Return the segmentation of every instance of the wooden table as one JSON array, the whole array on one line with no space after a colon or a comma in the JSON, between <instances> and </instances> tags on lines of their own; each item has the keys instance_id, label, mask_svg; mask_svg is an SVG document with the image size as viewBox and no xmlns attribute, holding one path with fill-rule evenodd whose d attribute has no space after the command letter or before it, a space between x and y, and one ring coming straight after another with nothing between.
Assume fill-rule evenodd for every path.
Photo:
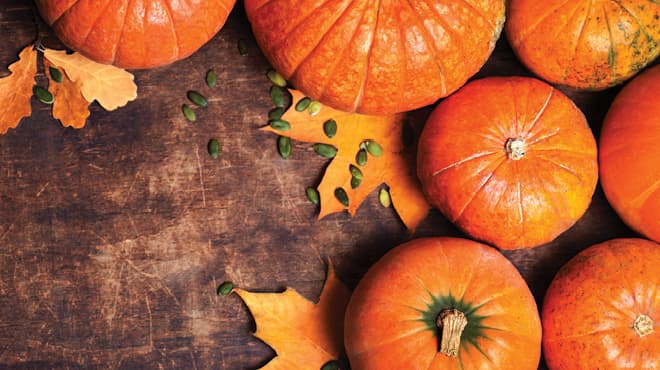
<instances>
[{"instance_id":1,"label":"wooden table","mask_svg":"<svg viewBox=\"0 0 660 370\"><path fill-rule=\"evenodd\" d=\"M33 115L0 139L0 368L210 368L231 369L256 368L266 363L275 353L249 333L255 328L246 308L236 296L216 297L216 286L227 279L249 290L275 291L290 287L315 300L322 286L328 257L333 260L339 277L352 288L371 265L392 247L413 237L437 235L463 235L435 210L411 237L392 209L381 208L374 191L352 219L346 213L316 220L317 209L305 198L305 187L317 184L326 160L315 155L308 144L295 143L292 159L279 159L274 136L257 130L265 124L270 103L266 73L269 67L254 41L240 1L223 30L196 54L185 60L163 68L135 72L140 98L121 109L108 113L95 104L85 129L62 128L51 116L49 107L33 99ZM634 235L613 212L598 187L588 212L576 225L553 242L535 249L503 253L517 266L529 284L539 304L550 281L561 265L585 247L610 238ZM37 32L29 0L3 0L0 6L0 75L23 47L34 41ZM618 88L598 93L567 92L585 112L596 136L605 113ZM526 74L503 38L479 76ZM200 112L197 123L188 123L179 110L188 89L197 89L210 96L210 108ZM214 136L224 145L219 159L210 159L205 145ZM212 91L204 86L204 74L211 67L219 73L219 86ZM38 26L45 46L62 47L43 23ZM236 46L239 39L246 39L250 55L240 57ZM429 108L414 112L413 119L422 124ZM36 80L44 86L47 78L40 72Z\"/></svg>"}]
</instances>

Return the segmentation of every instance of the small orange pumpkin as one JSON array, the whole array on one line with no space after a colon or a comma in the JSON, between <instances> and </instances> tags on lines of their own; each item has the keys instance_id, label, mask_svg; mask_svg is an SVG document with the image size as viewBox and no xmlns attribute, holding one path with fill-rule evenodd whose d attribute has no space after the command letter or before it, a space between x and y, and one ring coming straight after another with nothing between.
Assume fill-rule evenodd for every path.
<instances>
[{"instance_id":1,"label":"small orange pumpkin","mask_svg":"<svg viewBox=\"0 0 660 370\"><path fill-rule=\"evenodd\" d=\"M372 114L388 114L410 110L430 104L456 90L486 62L500 34L504 21L505 5L503 0L464 1L460 0L420 0L398 1L348 0L327 1L323 0L245 0L245 8L255 36L262 50L275 69L306 95L336 109Z\"/></svg>"},{"instance_id":2,"label":"small orange pumpkin","mask_svg":"<svg viewBox=\"0 0 660 370\"><path fill-rule=\"evenodd\" d=\"M581 252L560 269L547 291L542 309L543 345L545 359L550 370L606 369L610 370L625 369L660 369L660 275L660 245L643 239L614 239L591 247Z\"/></svg>"},{"instance_id":3,"label":"small orange pumpkin","mask_svg":"<svg viewBox=\"0 0 660 370\"><path fill-rule=\"evenodd\" d=\"M552 83L566 85L581 89L599 90L618 84L631 77L660 55L660 5L659 1L639 0L613 1L609 0L511 0L508 6L506 32L512 48L524 64L537 75Z\"/></svg>"},{"instance_id":4,"label":"small orange pumpkin","mask_svg":"<svg viewBox=\"0 0 660 370\"><path fill-rule=\"evenodd\" d=\"M397 247L389 252L370 269L354 290L346 311L344 333L347 355L353 370L381 370L385 369L430 370L510 369L523 370L537 369L541 350L541 326L536 304L527 285L514 266L496 250L485 245L464 239L442 237L417 239Z\"/></svg>"},{"instance_id":5,"label":"small orange pumpkin","mask_svg":"<svg viewBox=\"0 0 660 370\"><path fill-rule=\"evenodd\" d=\"M517 77L492 77L471 82L455 94L441 102L430 116L420 138L418 153L418 175L429 201L443 212L446 217L472 236L504 249L528 248L549 242L575 223L587 209L594 193L598 175L596 142L583 114L566 96L551 86L536 79Z\"/></svg>"},{"instance_id":6,"label":"small orange pumpkin","mask_svg":"<svg viewBox=\"0 0 660 370\"><path fill-rule=\"evenodd\" d=\"M600 165L601 183L607 199L619 215L630 227L660 243L660 144L660 80L660 64L644 72L628 84L615 99L605 119L600 136L600 151L599 155Z\"/></svg>"},{"instance_id":7,"label":"small orange pumpkin","mask_svg":"<svg viewBox=\"0 0 660 370\"><path fill-rule=\"evenodd\" d=\"M216 34L222 28L236 0L201 0L193 1L159 0L35 0L43 18L53 29L62 42L72 49L97 62L116 65L123 68L150 68L168 64L184 58L196 51Z\"/></svg>"}]
</instances>

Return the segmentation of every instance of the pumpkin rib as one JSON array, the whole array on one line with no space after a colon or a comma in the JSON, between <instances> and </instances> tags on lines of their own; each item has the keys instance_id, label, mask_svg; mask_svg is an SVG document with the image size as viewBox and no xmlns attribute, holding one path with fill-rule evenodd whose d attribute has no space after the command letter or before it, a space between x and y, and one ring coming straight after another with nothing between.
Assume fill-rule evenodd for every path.
<instances>
[{"instance_id":1,"label":"pumpkin rib","mask_svg":"<svg viewBox=\"0 0 660 370\"><path fill-rule=\"evenodd\" d=\"M584 182L580 175L571 169L571 168L564 164L556 161L550 158L543 155L539 155L538 153L535 153L535 158L537 158L548 163L550 163L560 168L574 176L578 181L582 183Z\"/></svg>"},{"instance_id":2,"label":"pumpkin rib","mask_svg":"<svg viewBox=\"0 0 660 370\"><path fill-rule=\"evenodd\" d=\"M607 27L608 34L610 45L608 52L608 64L610 71L614 71L616 63L616 54L615 50L614 37L612 33L611 27L607 10L605 7L605 4L602 4L602 10L604 15L605 23Z\"/></svg>"},{"instance_id":3,"label":"pumpkin rib","mask_svg":"<svg viewBox=\"0 0 660 370\"><path fill-rule=\"evenodd\" d=\"M564 71L564 75L561 80L565 80L572 70L575 70L575 64L577 60L579 46L581 45L581 41L583 37L586 26L588 22L591 11L593 7L593 0L589 0L589 3L584 19L580 28L580 31L575 41L575 47L571 57L571 61L567 65Z\"/></svg>"},{"instance_id":4,"label":"pumpkin rib","mask_svg":"<svg viewBox=\"0 0 660 370\"><path fill-rule=\"evenodd\" d=\"M497 29L497 25L491 23L486 15L477 8L475 8L472 4L465 0L456 0L456 1L465 5L466 6L464 7L469 9L475 14L484 20L487 25L494 29Z\"/></svg>"},{"instance_id":5,"label":"pumpkin rib","mask_svg":"<svg viewBox=\"0 0 660 370\"><path fill-rule=\"evenodd\" d=\"M443 173L443 172L468 162L495 154L499 153L499 151L489 151L483 152L476 153L468 157L455 162L433 172L431 176L432 178Z\"/></svg>"},{"instance_id":6,"label":"pumpkin rib","mask_svg":"<svg viewBox=\"0 0 660 370\"><path fill-rule=\"evenodd\" d=\"M55 19L53 21L51 25L52 28L55 28L56 24L74 7L82 0L77 0L69 4L68 8L61 12L59 16Z\"/></svg>"},{"instance_id":7,"label":"pumpkin rib","mask_svg":"<svg viewBox=\"0 0 660 370\"><path fill-rule=\"evenodd\" d=\"M517 34L518 38L516 39L511 39L511 43L516 46L523 42L529 35L535 31L537 27L548 19L551 15L560 10L566 5L571 3L571 0L565 0L562 4L553 9L549 9L547 13L540 17L538 17L537 21L533 24L527 29Z\"/></svg>"},{"instance_id":8,"label":"pumpkin rib","mask_svg":"<svg viewBox=\"0 0 660 370\"><path fill-rule=\"evenodd\" d=\"M107 1L100 12L99 11L98 15L94 21L89 28L87 33L83 39L81 44L79 45L83 46L86 45L87 42L90 36L93 32L96 27L101 20L104 15L105 15L105 11L107 8L114 0L107 0Z\"/></svg>"},{"instance_id":9,"label":"pumpkin rib","mask_svg":"<svg viewBox=\"0 0 660 370\"><path fill-rule=\"evenodd\" d=\"M560 342L565 340L569 340L587 337L593 335L607 333L607 332L619 330L621 328L615 327L617 328L612 328L600 330L596 330L586 333L571 335L567 335L560 337L555 337L551 338L546 335L544 339L545 341L550 342Z\"/></svg>"},{"instance_id":10,"label":"pumpkin rib","mask_svg":"<svg viewBox=\"0 0 660 370\"><path fill-rule=\"evenodd\" d=\"M610 0L622 9L638 24L639 28L639 29L647 38L648 39L653 39L653 38L648 32L646 28L640 21L638 17L626 7L618 0ZM654 3L654 0L650 2ZM608 26L609 28L609 23Z\"/></svg>"},{"instance_id":11,"label":"pumpkin rib","mask_svg":"<svg viewBox=\"0 0 660 370\"><path fill-rule=\"evenodd\" d=\"M646 202L646 201L658 191L660 191L660 179L658 179L655 183L651 184L647 189L642 192L630 201L629 203L631 206L640 205L640 206Z\"/></svg>"},{"instance_id":12,"label":"pumpkin rib","mask_svg":"<svg viewBox=\"0 0 660 370\"><path fill-rule=\"evenodd\" d=\"M174 38L174 42L177 47L175 53L176 55L180 55L181 49L180 39L179 36L176 31L175 23L173 15L173 13L170 2L166 0L166 1L161 2L165 5L164 9L165 8L169 22L171 31Z\"/></svg>"},{"instance_id":13,"label":"pumpkin rib","mask_svg":"<svg viewBox=\"0 0 660 370\"><path fill-rule=\"evenodd\" d=\"M544 102L540 109L538 110L529 126L527 129L523 128L522 133L522 137L528 137L541 119L541 118L546 112L551 100L554 96L555 89L552 87L550 87L550 92Z\"/></svg>"},{"instance_id":14,"label":"pumpkin rib","mask_svg":"<svg viewBox=\"0 0 660 370\"><path fill-rule=\"evenodd\" d=\"M119 42L122 39L126 24L127 18L128 18L129 10L132 0L126 0L125 3L126 9L123 20L121 24L120 29L118 40L112 47L112 51L110 60L110 64L114 64L116 59L117 52L119 47Z\"/></svg>"},{"instance_id":15,"label":"pumpkin rib","mask_svg":"<svg viewBox=\"0 0 660 370\"><path fill-rule=\"evenodd\" d=\"M373 53L373 46L380 18L380 14L382 9L382 0L378 0L376 7L376 18L375 18L373 31L371 34L364 70L362 74L361 84L355 99L351 110L354 111L361 105L364 96L364 92L367 81L369 77L370 65L371 58Z\"/></svg>"},{"instance_id":16,"label":"pumpkin rib","mask_svg":"<svg viewBox=\"0 0 660 370\"><path fill-rule=\"evenodd\" d=\"M497 170L500 169L503 164L507 162L506 157L502 156L499 160L499 162L488 176L478 187L471 196L470 198L457 214L455 218L454 216L453 222L458 222L464 214L465 211L476 198L479 194L490 181L494 176Z\"/></svg>"}]
</instances>

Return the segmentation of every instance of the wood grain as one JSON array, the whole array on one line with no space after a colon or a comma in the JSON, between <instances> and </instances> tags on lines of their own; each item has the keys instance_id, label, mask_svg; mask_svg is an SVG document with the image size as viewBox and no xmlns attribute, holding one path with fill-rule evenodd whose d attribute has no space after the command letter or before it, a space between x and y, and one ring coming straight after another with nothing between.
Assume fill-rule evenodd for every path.
<instances>
[{"instance_id":1,"label":"wood grain","mask_svg":"<svg viewBox=\"0 0 660 370\"><path fill-rule=\"evenodd\" d=\"M317 184L325 160L315 155L308 144L295 143L292 157L286 161L279 158L274 137L256 129L265 124L270 103L266 73L270 67L256 46L240 1L224 29L195 55L169 66L135 73L140 98L115 112L105 112L95 104L85 129L62 128L51 116L50 108L33 99L34 114L0 139L0 367L22 369L45 368L141 368L230 369L257 368L274 355L273 351L250 335L254 325L237 296L216 297L215 287L226 279L245 289L273 291L289 286L315 300L323 284L326 257L333 258L338 276L352 288L372 264L389 249L412 237L461 234L435 210L411 237L391 209L381 208L375 191L351 220L345 213L316 221L317 209L305 199L304 187ZM610 238L634 235L612 211L599 187L586 216L554 242L532 250L505 252L529 283L539 305L551 278L563 263L587 246ZM22 47L34 41L37 32L29 0L4 0L0 10L0 34L4 35L0 54L1 76ZM603 116L618 88L596 93L567 92L586 114L593 130L598 136ZM528 75L503 39L480 75ZM198 110L198 122L188 123L179 110L188 89L197 89L210 98L209 108ZM214 160L206 153L206 143L214 136L224 145L219 159ZM63 47L42 23L39 32L46 47ZM205 72L212 67L218 74L218 86L213 90L204 85ZM411 113L412 124L421 129L430 108ZM249 56L238 55L237 40L247 40ZM41 73L36 80L44 86L47 79Z\"/></svg>"}]
</instances>

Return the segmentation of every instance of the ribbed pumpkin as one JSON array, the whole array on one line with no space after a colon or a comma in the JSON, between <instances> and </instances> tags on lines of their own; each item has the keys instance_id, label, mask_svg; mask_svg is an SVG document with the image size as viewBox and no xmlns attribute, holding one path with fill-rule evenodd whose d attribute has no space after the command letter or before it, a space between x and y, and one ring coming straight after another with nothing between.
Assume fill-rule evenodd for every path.
<instances>
[{"instance_id":1,"label":"ribbed pumpkin","mask_svg":"<svg viewBox=\"0 0 660 370\"><path fill-rule=\"evenodd\" d=\"M167 0L35 0L43 18L53 29L62 42L72 49L97 62L117 65L124 68L150 68L165 65L184 58L196 51L216 34L224 24L236 0L203 0L189 1Z\"/></svg>"},{"instance_id":2,"label":"ribbed pumpkin","mask_svg":"<svg viewBox=\"0 0 660 370\"><path fill-rule=\"evenodd\" d=\"M543 344L545 359L550 370L607 369L611 370L624 369L646 370L660 369L660 291L660 245L643 239L615 239L591 247L578 254L560 269L547 291L542 310Z\"/></svg>"},{"instance_id":3,"label":"ribbed pumpkin","mask_svg":"<svg viewBox=\"0 0 660 370\"><path fill-rule=\"evenodd\" d=\"M504 249L511 249L532 247L549 242L575 223L583 215L591 201L598 178L596 142L583 114L566 96L551 86L536 79L517 77L492 77L471 82L438 105L429 118L420 138L418 153L418 174L427 197L446 217L472 236Z\"/></svg>"},{"instance_id":4,"label":"ribbed pumpkin","mask_svg":"<svg viewBox=\"0 0 660 370\"><path fill-rule=\"evenodd\" d=\"M504 0L483 0L477 1L443 0L245 0L245 8L256 39L267 58L277 70L295 86L310 97L337 109L372 114L386 114L410 110L430 104L456 90L485 63L499 37L504 20L505 7Z\"/></svg>"},{"instance_id":5,"label":"ribbed pumpkin","mask_svg":"<svg viewBox=\"0 0 660 370\"><path fill-rule=\"evenodd\" d=\"M344 333L347 355L353 370L381 370L385 369L430 370L508 369L525 370L537 369L541 350L541 326L536 304L525 282L513 265L493 248L469 240L443 237L419 239L406 243L391 250L367 272L354 291L346 312Z\"/></svg>"},{"instance_id":6,"label":"ribbed pumpkin","mask_svg":"<svg viewBox=\"0 0 660 370\"><path fill-rule=\"evenodd\" d=\"M660 55L660 2L645 0L510 0L508 8L508 18L506 32L511 45L522 62L537 75L552 83L566 85L581 89L603 89L617 84L631 77Z\"/></svg>"},{"instance_id":7,"label":"ribbed pumpkin","mask_svg":"<svg viewBox=\"0 0 660 370\"><path fill-rule=\"evenodd\" d=\"M608 200L619 215L630 227L650 238L660 243L660 64L644 72L629 83L615 99L608 112L601 131L599 160L600 164L601 184Z\"/></svg>"}]
</instances>

